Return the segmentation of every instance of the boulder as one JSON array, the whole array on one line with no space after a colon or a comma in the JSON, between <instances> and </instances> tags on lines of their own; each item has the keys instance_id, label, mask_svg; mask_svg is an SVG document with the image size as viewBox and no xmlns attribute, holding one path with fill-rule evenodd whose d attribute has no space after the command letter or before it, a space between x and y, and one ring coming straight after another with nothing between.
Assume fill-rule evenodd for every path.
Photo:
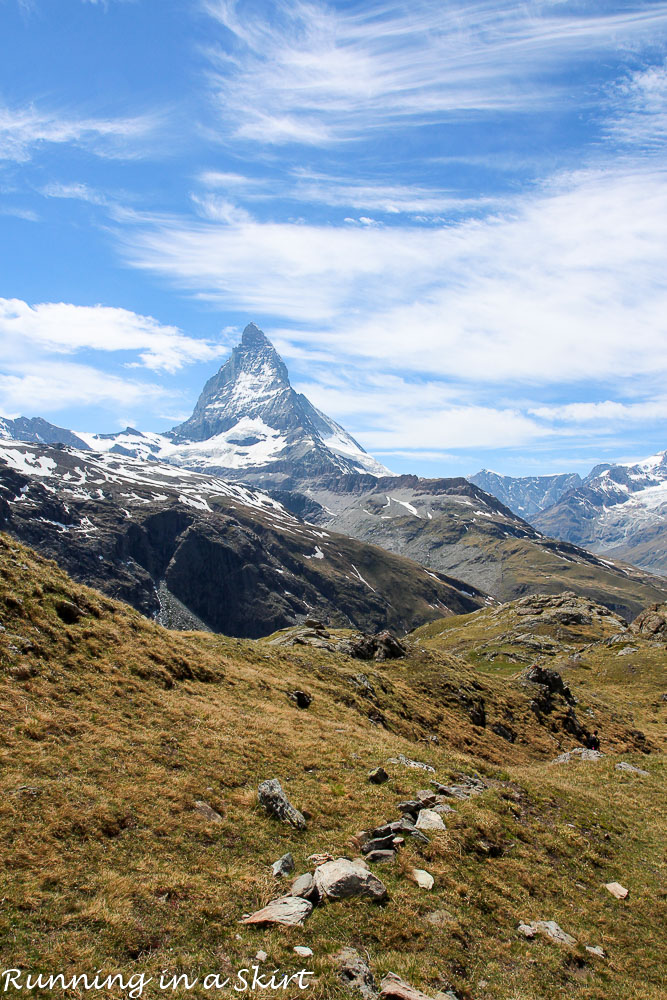
<instances>
[{"instance_id":1,"label":"boulder","mask_svg":"<svg viewBox=\"0 0 667 1000\"><path fill-rule=\"evenodd\" d=\"M373 863L380 863L394 860L396 853L394 849L377 849L369 852L366 856L366 861Z\"/></svg>"},{"instance_id":2,"label":"boulder","mask_svg":"<svg viewBox=\"0 0 667 1000\"><path fill-rule=\"evenodd\" d=\"M292 884L291 889L291 895L309 900L315 904L319 901L319 894L312 875L309 873L305 873L297 878Z\"/></svg>"},{"instance_id":3,"label":"boulder","mask_svg":"<svg viewBox=\"0 0 667 1000\"><path fill-rule=\"evenodd\" d=\"M369 781L374 784L381 784L389 780L389 775L381 765L370 772L368 776Z\"/></svg>"},{"instance_id":4,"label":"boulder","mask_svg":"<svg viewBox=\"0 0 667 1000\"><path fill-rule=\"evenodd\" d=\"M577 747L570 751L565 752L554 759L551 763L565 763L578 759L584 761L596 761L600 759L605 755L602 752L581 747Z\"/></svg>"},{"instance_id":5,"label":"boulder","mask_svg":"<svg viewBox=\"0 0 667 1000\"><path fill-rule=\"evenodd\" d=\"M299 709L307 709L312 702L312 696L306 692L299 690L295 690L287 692L287 696Z\"/></svg>"},{"instance_id":6,"label":"boulder","mask_svg":"<svg viewBox=\"0 0 667 1000\"><path fill-rule=\"evenodd\" d=\"M558 924L554 921L537 921L530 924L519 923L517 930L527 938L532 938L539 934L548 938L554 942L572 947L577 944L576 939L562 930Z\"/></svg>"},{"instance_id":7,"label":"boulder","mask_svg":"<svg viewBox=\"0 0 667 1000\"><path fill-rule=\"evenodd\" d=\"M361 848L362 854L367 855L374 851L391 850L393 846L394 833L392 832L383 837L377 837L367 841Z\"/></svg>"},{"instance_id":8,"label":"boulder","mask_svg":"<svg viewBox=\"0 0 667 1000\"><path fill-rule=\"evenodd\" d=\"M630 627L632 631L652 639L659 639L667 642L667 603L654 604L643 611L635 618Z\"/></svg>"},{"instance_id":9,"label":"boulder","mask_svg":"<svg viewBox=\"0 0 667 1000\"><path fill-rule=\"evenodd\" d=\"M625 888L618 882L611 882L604 885L604 886L616 899L622 899L627 898L629 890Z\"/></svg>"},{"instance_id":10,"label":"boulder","mask_svg":"<svg viewBox=\"0 0 667 1000\"><path fill-rule=\"evenodd\" d=\"M621 771L637 774L641 776L649 776L650 772L637 767L636 766L626 762L620 762L615 765L615 769Z\"/></svg>"},{"instance_id":11,"label":"boulder","mask_svg":"<svg viewBox=\"0 0 667 1000\"><path fill-rule=\"evenodd\" d=\"M387 889L379 878L359 864L344 858L339 858L320 865L315 871L314 876L315 883L321 895L336 900L359 895L377 901L383 900L387 895Z\"/></svg>"},{"instance_id":12,"label":"boulder","mask_svg":"<svg viewBox=\"0 0 667 1000\"><path fill-rule=\"evenodd\" d=\"M303 815L289 802L282 789L280 782L276 779L269 779L262 782L258 788L258 796L260 804L266 809L268 813L283 822L288 823L297 829L306 829L306 821Z\"/></svg>"},{"instance_id":13,"label":"boulder","mask_svg":"<svg viewBox=\"0 0 667 1000\"><path fill-rule=\"evenodd\" d=\"M306 946L295 946L293 949L294 953L303 958L310 957L313 955L313 950Z\"/></svg>"},{"instance_id":14,"label":"boulder","mask_svg":"<svg viewBox=\"0 0 667 1000\"><path fill-rule=\"evenodd\" d=\"M312 911L313 905L308 899L287 895L272 901L261 909L242 919L241 923L262 925L271 924L278 924L290 926L301 926Z\"/></svg>"}]
</instances>

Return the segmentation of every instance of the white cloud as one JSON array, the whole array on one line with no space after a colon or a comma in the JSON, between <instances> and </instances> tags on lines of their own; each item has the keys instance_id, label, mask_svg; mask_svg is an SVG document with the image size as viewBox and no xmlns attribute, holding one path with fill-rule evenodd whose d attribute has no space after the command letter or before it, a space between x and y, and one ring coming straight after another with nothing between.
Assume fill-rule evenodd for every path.
<instances>
[{"instance_id":1,"label":"white cloud","mask_svg":"<svg viewBox=\"0 0 667 1000\"><path fill-rule=\"evenodd\" d=\"M607 126L607 134L612 138L628 146L647 152L664 151L667 140L667 63L646 68L631 75L616 87L613 100L614 111Z\"/></svg>"},{"instance_id":2,"label":"white cloud","mask_svg":"<svg viewBox=\"0 0 667 1000\"><path fill-rule=\"evenodd\" d=\"M54 144L58 145L67 144L83 147L102 157L120 158L136 156L140 143L157 130L162 116L148 114L122 118L76 118L60 112L40 110L31 105L19 108L0 107L0 159L27 163L41 147Z\"/></svg>"},{"instance_id":3,"label":"white cloud","mask_svg":"<svg viewBox=\"0 0 667 1000\"><path fill-rule=\"evenodd\" d=\"M154 371L173 372L190 363L215 359L224 349L221 345L190 337L175 327L162 325L152 317L140 315L124 309L99 305L91 307L60 303L44 303L32 306L22 300L0 298L0 363L11 368L19 360L39 362L40 356L72 354L86 350L104 352L129 352L131 359L128 363L133 367L143 367Z\"/></svg>"},{"instance_id":4,"label":"white cloud","mask_svg":"<svg viewBox=\"0 0 667 1000\"><path fill-rule=\"evenodd\" d=\"M21 415L42 415L70 407L107 406L143 409L147 406L165 405L173 394L163 386L110 374L92 366L68 362L43 362L35 361L24 371L17 373L0 373L0 412L3 416L14 417Z\"/></svg>"},{"instance_id":5,"label":"white cloud","mask_svg":"<svg viewBox=\"0 0 667 1000\"><path fill-rule=\"evenodd\" d=\"M237 137L270 144L293 143L324 146L392 126L416 125L479 112L521 111L568 100L566 88L556 82L554 75L597 53L652 40L667 28L667 3L634 4L621 11L587 14L569 5L540 0L529 3L509 3L504 0L454 0L445 5L427 0L415 0L408 8L383 0L334 8L316 0L278 0L262 15L252 3L229 0L204 0L204 8L226 30L226 47L212 45L207 51L214 67L212 77L220 118L226 130Z\"/></svg>"},{"instance_id":6,"label":"white cloud","mask_svg":"<svg viewBox=\"0 0 667 1000\"><path fill-rule=\"evenodd\" d=\"M564 176L543 190L516 201L511 212L426 230L415 226L323 226L289 223L261 223L248 217L222 224L164 219L124 235L126 254L136 265L167 276L200 296L251 315L279 318L282 338L392 371L423 373L478 383L524 382L541 384L590 380L622 382L630 377L667 375L664 320L667 310L664 262L667 257L667 173L657 169L593 171Z\"/></svg>"}]
</instances>

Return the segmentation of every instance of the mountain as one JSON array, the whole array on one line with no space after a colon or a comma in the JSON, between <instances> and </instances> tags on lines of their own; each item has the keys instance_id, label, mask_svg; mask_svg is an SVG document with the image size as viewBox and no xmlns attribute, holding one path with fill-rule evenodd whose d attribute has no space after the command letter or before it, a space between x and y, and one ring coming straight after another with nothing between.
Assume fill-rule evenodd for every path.
<instances>
[{"instance_id":1,"label":"mountain","mask_svg":"<svg viewBox=\"0 0 667 1000\"><path fill-rule=\"evenodd\" d=\"M148 462L116 453L101 453L4 441L0 446L0 527L57 561L76 578L129 603L146 615L175 628L205 628L235 636L260 636L313 616L335 624L374 631L387 628L403 632L437 616L474 609L489 600L480 591L378 548L301 521L264 492L154 461Z\"/></svg>"},{"instance_id":2,"label":"mountain","mask_svg":"<svg viewBox=\"0 0 667 1000\"><path fill-rule=\"evenodd\" d=\"M645 606L661 599L650 595L667 593L667 581L635 567L597 556L569 542L547 537L507 508L500 501L464 479L424 480L411 475L377 480L360 476L353 482L342 479L337 492L312 489L308 496L322 505L319 522L329 530L338 531L408 557L436 571L448 573L492 595L497 601L506 602L531 593L554 594L569 591L604 605L630 620Z\"/></svg>"},{"instance_id":3,"label":"mountain","mask_svg":"<svg viewBox=\"0 0 667 1000\"><path fill-rule=\"evenodd\" d=\"M72 431L52 424L41 418L27 418L22 416L14 419L0 417L0 438L50 444L61 444L85 450L90 446Z\"/></svg>"},{"instance_id":4,"label":"mountain","mask_svg":"<svg viewBox=\"0 0 667 1000\"><path fill-rule=\"evenodd\" d=\"M611 558L627 560L651 572L667 575L667 450L636 464L606 464L595 467L579 486L567 492L553 505L532 519L539 529L569 540Z\"/></svg>"},{"instance_id":5,"label":"mountain","mask_svg":"<svg viewBox=\"0 0 667 1000\"><path fill-rule=\"evenodd\" d=\"M580 486L582 482L581 477L576 473L565 473L547 476L527 477L515 477L502 475L483 468L479 473L468 477L468 480L499 499L516 514L532 523L534 517L542 511L556 503L565 493Z\"/></svg>"},{"instance_id":6,"label":"mountain","mask_svg":"<svg viewBox=\"0 0 667 1000\"><path fill-rule=\"evenodd\" d=\"M265 488L293 489L306 487L316 481L334 480L341 475L367 473L376 476L390 475L389 471L372 457L338 424L313 406L306 397L292 389L284 362L264 333L251 323L244 329L241 342L234 348L228 361L207 381L189 419L163 435L141 432L129 427L117 434L97 435L84 433L80 435L93 449L146 458L156 458L185 468L211 473Z\"/></svg>"}]
</instances>

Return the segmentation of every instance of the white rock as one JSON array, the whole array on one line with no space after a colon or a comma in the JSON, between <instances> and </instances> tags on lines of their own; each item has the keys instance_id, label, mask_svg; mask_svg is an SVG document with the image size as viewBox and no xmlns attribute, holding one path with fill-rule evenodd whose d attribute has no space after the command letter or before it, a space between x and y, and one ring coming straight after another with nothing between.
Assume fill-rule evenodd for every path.
<instances>
[{"instance_id":1,"label":"white rock","mask_svg":"<svg viewBox=\"0 0 667 1000\"><path fill-rule=\"evenodd\" d=\"M432 889L434 885L434 879L432 875L425 870L417 869L413 869L412 874L415 881L419 887L428 890Z\"/></svg>"},{"instance_id":2,"label":"white rock","mask_svg":"<svg viewBox=\"0 0 667 1000\"><path fill-rule=\"evenodd\" d=\"M267 960L268 956L266 952L260 949L255 956L256 961L264 963Z\"/></svg>"},{"instance_id":3,"label":"white rock","mask_svg":"<svg viewBox=\"0 0 667 1000\"><path fill-rule=\"evenodd\" d=\"M303 946L295 946L293 950L298 956L304 958L309 957L313 955L313 951L309 947Z\"/></svg>"},{"instance_id":4,"label":"white rock","mask_svg":"<svg viewBox=\"0 0 667 1000\"><path fill-rule=\"evenodd\" d=\"M620 762L615 765L616 770L624 771L637 774L643 776L649 776L649 772L645 770L639 768L627 762Z\"/></svg>"},{"instance_id":5,"label":"white rock","mask_svg":"<svg viewBox=\"0 0 667 1000\"><path fill-rule=\"evenodd\" d=\"M601 946L594 946L586 945L585 948L586 951L596 956L602 958L606 956Z\"/></svg>"},{"instance_id":6,"label":"white rock","mask_svg":"<svg viewBox=\"0 0 667 1000\"><path fill-rule=\"evenodd\" d=\"M623 899L627 897L629 890L625 888L618 882L611 882L604 885L604 886L616 899Z\"/></svg>"},{"instance_id":7,"label":"white rock","mask_svg":"<svg viewBox=\"0 0 667 1000\"><path fill-rule=\"evenodd\" d=\"M563 931L555 921L537 921L530 924L519 923L517 931L530 939L534 938L538 934L545 936L558 943L573 946L577 943L575 938Z\"/></svg>"},{"instance_id":8,"label":"white rock","mask_svg":"<svg viewBox=\"0 0 667 1000\"><path fill-rule=\"evenodd\" d=\"M415 827L420 830L447 830L440 814L430 809L423 809L419 812Z\"/></svg>"}]
</instances>

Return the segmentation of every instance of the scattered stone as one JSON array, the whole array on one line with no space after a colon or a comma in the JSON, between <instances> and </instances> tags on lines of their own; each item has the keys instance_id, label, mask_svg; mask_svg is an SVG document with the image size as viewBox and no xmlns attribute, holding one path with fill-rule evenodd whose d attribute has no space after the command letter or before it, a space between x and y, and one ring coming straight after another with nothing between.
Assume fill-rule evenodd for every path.
<instances>
[{"instance_id":1,"label":"scattered stone","mask_svg":"<svg viewBox=\"0 0 667 1000\"><path fill-rule=\"evenodd\" d=\"M84 613L76 604L66 600L60 600L55 603L55 609L58 616L65 624L75 624L83 617Z\"/></svg>"},{"instance_id":2,"label":"scattered stone","mask_svg":"<svg viewBox=\"0 0 667 1000\"><path fill-rule=\"evenodd\" d=\"M419 813L416 824L416 830L436 830L434 831L447 830L440 814L430 809L422 809Z\"/></svg>"},{"instance_id":3,"label":"scattered stone","mask_svg":"<svg viewBox=\"0 0 667 1000\"><path fill-rule=\"evenodd\" d=\"M377 995L373 974L368 964L354 948L344 948L334 957L340 967L340 977L342 981L349 990L359 993L363 1000L373 1000Z\"/></svg>"},{"instance_id":4,"label":"scattered stone","mask_svg":"<svg viewBox=\"0 0 667 1000\"><path fill-rule=\"evenodd\" d=\"M267 811L271 815L283 822L287 822L297 829L306 829L306 821L302 813L297 810L288 800L283 791L280 782L276 779L269 779L264 781L259 785L258 792L259 802Z\"/></svg>"},{"instance_id":5,"label":"scattered stone","mask_svg":"<svg viewBox=\"0 0 667 1000\"><path fill-rule=\"evenodd\" d=\"M314 881L321 895L325 895L329 898L336 900L359 895L378 901L384 899L387 894L387 889L378 877L357 863L352 862L344 858L339 858L327 862L316 868L314 875Z\"/></svg>"},{"instance_id":6,"label":"scattered stone","mask_svg":"<svg viewBox=\"0 0 667 1000\"><path fill-rule=\"evenodd\" d=\"M259 950L255 956L256 961L262 963L266 961L268 957L267 953L263 950Z\"/></svg>"},{"instance_id":7,"label":"scattered stone","mask_svg":"<svg viewBox=\"0 0 667 1000\"><path fill-rule=\"evenodd\" d=\"M389 763L396 764L401 764L410 768L423 770L430 773L435 773L435 768L426 763L408 758L402 754L398 754L400 755L396 758L389 759Z\"/></svg>"},{"instance_id":8,"label":"scattered stone","mask_svg":"<svg viewBox=\"0 0 667 1000\"><path fill-rule=\"evenodd\" d=\"M625 888L618 882L611 882L604 885L604 886L616 899L622 899L627 898L629 890Z\"/></svg>"},{"instance_id":9,"label":"scattered stone","mask_svg":"<svg viewBox=\"0 0 667 1000\"><path fill-rule=\"evenodd\" d=\"M369 852L366 856L367 861L374 863L380 863L394 860L396 852L392 849L377 849Z\"/></svg>"},{"instance_id":10,"label":"scattered stone","mask_svg":"<svg viewBox=\"0 0 667 1000\"><path fill-rule=\"evenodd\" d=\"M387 836L381 837L376 837L367 841L361 848L362 854L367 855L373 851L380 850L391 850L393 846L393 839L394 835L391 831Z\"/></svg>"},{"instance_id":11,"label":"scattered stone","mask_svg":"<svg viewBox=\"0 0 667 1000\"><path fill-rule=\"evenodd\" d=\"M291 895L309 900L315 904L319 901L319 894L312 875L308 872L296 878L291 887Z\"/></svg>"},{"instance_id":12,"label":"scattered stone","mask_svg":"<svg viewBox=\"0 0 667 1000\"><path fill-rule=\"evenodd\" d=\"M416 883L420 888L428 890L432 889L434 885L434 879L432 875L425 870L417 869L412 869L412 875Z\"/></svg>"},{"instance_id":13,"label":"scattered stone","mask_svg":"<svg viewBox=\"0 0 667 1000\"><path fill-rule=\"evenodd\" d=\"M287 697L301 709L307 709L313 701L312 696L301 690L296 690L287 692Z\"/></svg>"},{"instance_id":14,"label":"scattered stone","mask_svg":"<svg viewBox=\"0 0 667 1000\"><path fill-rule=\"evenodd\" d=\"M432 1000L428 996L410 985L393 973L388 973L380 984L380 992L379 996L385 1000Z\"/></svg>"},{"instance_id":15,"label":"scattered stone","mask_svg":"<svg viewBox=\"0 0 667 1000\"><path fill-rule=\"evenodd\" d=\"M370 772L368 776L369 781L374 784L381 784L389 780L389 775L381 765Z\"/></svg>"},{"instance_id":16,"label":"scattered stone","mask_svg":"<svg viewBox=\"0 0 667 1000\"><path fill-rule=\"evenodd\" d=\"M594 946L586 945L585 948L586 951L598 957L603 958L605 957L605 953L601 946Z\"/></svg>"},{"instance_id":17,"label":"scattered stone","mask_svg":"<svg viewBox=\"0 0 667 1000\"><path fill-rule=\"evenodd\" d=\"M310 957L313 955L313 951L309 947L305 946L295 946L293 949L294 953L303 958Z\"/></svg>"},{"instance_id":18,"label":"scattered stone","mask_svg":"<svg viewBox=\"0 0 667 1000\"><path fill-rule=\"evenodd\" d=\"M425 920L430 924L437 927L443 927L455 921L454 917L448 910L436 910L425 915Z\"/></svg>"},{"instance_id":19,"label":"scattered stone","mask_svg":"<svg viewBox=\"0 0 667 1000\"><path fill-rule=\"evenodd\" d=\"M316 867L330 861L334 860L332 855L326 852L324 853L310 855L307 860L311 862L315 868Z\"/></svg>"},{"instance_id":20,"label":"scattered stone","mask_svg":"<svg viewBox=\"0 0 667 1000\"><path fill-rule=\"evenodd\" d=\"M536 934L540 934L560 944L564 944L572 947L576 945L576 939L562 930L558 924L554 921L539 921L529 924L519 923L517 931L530 939L534 938Z\"/></svg>"},{"instance_id":21,"label":"scattered stone","mask_svg":"<svg viewBox=\"0 0 667 1000\"><path fill-rule=\"evenodd\" d=\"M285 877L293 872L295 867L294 860L292 854L288 852L275 862L272 865L272 871L274 876L278 878Z\"/></svg>"},{"instance_id":22,"label":"scattered stone","mask_svg":"<svg viewBox=\"0 0 667 1000\"><path fill-rule=\"evenodd\" d=\"M615 765L615 769L618 770L637 774L643 776L650 776L650 773L631 764L626 762L620 762Z\"/></svg>"},{"instance_id":23,"label":"scattered stone","mask_svg":"<svg viewBox=\"0 0 667 1000\"><path fill-rule=\"evenodd\" d=\"M264 907L250 915L242 919L241 923L248 924L278 924L290 926L300 926L311 913L313 906L309 900L303 898L287 895L272 901Z\"/></svg>"},{"instance_id":24,"label":"scattered stone","mask_svg":"<svg viewBox=\"0 0 667 1000\"><path fill-rule=\"evenodd\" d=\"M222 816L215 810L204 800L196 800L193 808L209 821L217 824L222 822Z\"/></svg>"},{"instance_id":25,"label":"scattered stone","mask_svg":"<svg viewBox=\"0 0 667 1000\"><path fill-rule=\"evenodd\" d=\"M438 803L437 805L433 806L432 811L442 815L449 813L454 813L457 811L453 807L446 803Z\"/></svg>"},{"instance_id":26,"label":"scattered stone","mask_svg":"<svg viewBox=\"0 0 667 1000\"><path fill-rule=\"evenodd\" d=\"M577 747L570 751L565 752L554 759L551 763L565 763L578 759L584 761L596 761L600 759L605 755L602 752L581 747Z\"/></svg>"},{"instance_id":27,"label":"scattered stone","mask_svg":"<svg viewBox=\"0 0 667 1000\"><path fill-rule=\"evenodd\" d=\"M437 798L435 793L429 790L419 790L416 794L416 798L421 802L424 807L433 807L437 802Z\"/></svg>"}]
</instances>

